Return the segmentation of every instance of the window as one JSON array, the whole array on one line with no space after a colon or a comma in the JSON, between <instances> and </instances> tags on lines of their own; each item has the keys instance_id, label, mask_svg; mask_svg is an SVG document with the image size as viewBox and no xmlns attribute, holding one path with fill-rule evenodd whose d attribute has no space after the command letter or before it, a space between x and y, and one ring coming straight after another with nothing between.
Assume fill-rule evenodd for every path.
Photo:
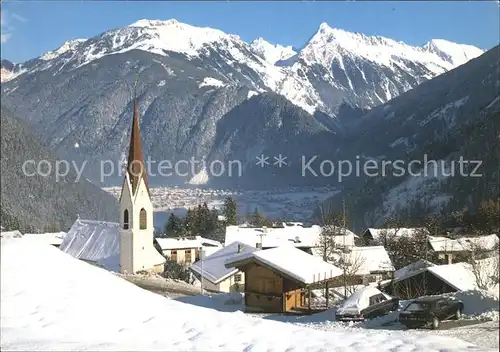
<instances>
[{"instance_id":1,"label":"window","mask_svg":"<svg viewBox=\"0 0 500 352\"><path fill-rule=\"evenodd\" d=\"M173 261L177 262L177 250L172 250L170 255L170 259Z\"/></svg>"},{"instance_id":2,"label":"window","mask_svg":"<svg viewBox=\"0 0 500 352\"><path fill-rule=\"evenodd\" d=\"M237 284L237 282L241 282L242 277L241 274L235 274L234 276L234 280Z\"/></svg>"},{"instance_id":3,"label":"window","mask_svg":"<svg viewBox=\"0 0 500 352\"><path fill-rule=\"evenodd\" d=\"M140 230L147 229L147 217L146 212L144 208L143 207L140 211Z\"/></svg>"},{"instance_id":4,"label":"window","mask_svg":"<svg viewBox=\"0 0 500 352\"><path fill-rule=\"evenodd\" d=\"M129 229L129 214L127 209L125 209L123 215L123 229Z\"/></svg>"},{"instance_id":5,"label":"window","mask_svg":"<svg viewBox=\"0 0 500 352\"><path fill-rule=\"evenodd\" d=\"M424 311L430 309L430 305L428 303L420 302L412 302L411 304L406 307L405 311Z\"/></svg>"},{"instance_id":6,"label":"window","mask_svg":"<svg viewBox=\"0 0 500 352\"><path fill-rule=\"evenodd\" d=\"M386 299L382 294L378 294L371 297L370 297L369 301L369 305L372 305L380 303L386 300Z\"/></svg>"},{"instance_id":7,"label":"window","mask_svg":"<svg viewBox=\"0 0 500 352\"><path fill-rule=\"evenodd\" d=\"M185 262L187 263L191 263L191 249L187 249L189 250L185 250Z\"/></svg>"}]
</instances>

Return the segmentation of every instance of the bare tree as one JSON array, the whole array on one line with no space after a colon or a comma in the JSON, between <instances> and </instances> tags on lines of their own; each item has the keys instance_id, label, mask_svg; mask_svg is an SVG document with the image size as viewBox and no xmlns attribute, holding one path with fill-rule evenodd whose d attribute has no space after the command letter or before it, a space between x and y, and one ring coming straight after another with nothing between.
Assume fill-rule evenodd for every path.
<instances>
[{"instance_id":1,"label":"bare tree","mask_svg":"<svg viewBox=\"0 0 500 352\"><path fill-rule=\"evenodd\" d=\"M499 273L500 265L499 244L497 242L494 248L489 247L488 245L479 239L469 243L469 248L467 248L470 252L468 263L471 265L471 270L478 288L486 290L494 286L499 283Z\"/></svg>"},{"instance_id":2,"label":"bare tree","mask_svg":"<svg viewBox=\"0 0 500 352\"><path fill-rule=\"evenodd\" d=\"M331 262L337 248L336 236L342 231L343 218L342 214L334 213L330 203L322 203L318 208L318 213L317 220L322 228L321 232L319 236L317 246L324 261Z\"/></svg>"},{"instance_id":3,"label":"bare tree","mask_svg":"<svg viewBox=\"0 0 500 352\"><path fill-rule=\"evenodd\" d=\"M361 270L366 260L357 252L353 252L352 250L344 249L342 250L337 250L333 260L332 264L342 270L341 280L342 280L344 287L344 295L347 296L352 294L356 290L356 286L362 284L362 278L364 273Z\"/></svg>"}]
</instances>

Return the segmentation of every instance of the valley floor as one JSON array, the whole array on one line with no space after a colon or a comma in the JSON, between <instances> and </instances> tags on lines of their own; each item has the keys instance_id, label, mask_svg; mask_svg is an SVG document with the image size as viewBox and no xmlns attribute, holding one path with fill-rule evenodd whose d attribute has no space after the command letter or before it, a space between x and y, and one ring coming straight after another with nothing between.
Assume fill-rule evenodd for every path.
<instances>
[{"instance_id":1,"label":"valley floor","mask_svg":"<svg viewBox=\"0 0 500 352\"><path fill-rule=\"evenodd\" d=\"M1 350L71 350L75 351L88 350L149 350L258 351L438 351L442 350L465 351L492 351L498 349L480 346L441 332L415 332L391 330L348 328L344 326L333 326L327 331L322 331L316 326L248 316L239 311L231 312L222 312L192 304L186 301L189 297L169 299L142 289L102 269L77 260L53 247L37 243L29 243L22 239L2 240L1 247ZM478 329L477 342L481 333Z\"/></svg>"}]
</instances>

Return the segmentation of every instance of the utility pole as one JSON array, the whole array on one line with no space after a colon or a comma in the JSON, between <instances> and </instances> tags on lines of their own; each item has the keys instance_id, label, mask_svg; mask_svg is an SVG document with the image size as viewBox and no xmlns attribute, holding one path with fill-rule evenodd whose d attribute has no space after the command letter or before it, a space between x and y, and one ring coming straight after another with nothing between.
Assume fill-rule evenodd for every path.
<instances>
[{"instance_id":1,"label":"utility pole","mask_svg":"<svg viewBox=\"0 0 500 352\"><path fill-rule=\"evenodd\" d=\"M345 210L345 200L346 199L342 198L343 218L343 245L342 254L344 258L343 268L344 286L344 298L347 298L347 290L346 267L347 263L346 259L345 238L346 217Z\"/></svg>"},{"instance_id":2,"label":"utility pole","mask_svg":"<svg viewBox=\"0 0 500 352\"><path fill-rule=\"evenodd\" d=\"M203 285L203 246L202 246L199 248L200 252L201 270L200 276L201 294L202 295L204 294Z\"/></svg>"}]
</instances>

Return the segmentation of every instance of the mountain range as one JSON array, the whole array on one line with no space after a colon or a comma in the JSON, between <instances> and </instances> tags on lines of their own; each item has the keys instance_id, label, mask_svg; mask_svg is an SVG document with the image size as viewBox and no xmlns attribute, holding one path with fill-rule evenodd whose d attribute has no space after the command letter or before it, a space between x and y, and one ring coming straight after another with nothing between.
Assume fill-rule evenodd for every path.
<instances>
[{"instance_id":1,"label":"mountain range","mask_svg":"<svg viewBox=\"0 0 500 352\"><path fill-rule=\"evenodd\" d=\"M173 20L140 20L128 26L107 31L91 38L71 40L54 50L22 63L2 62L2 100L16 115L24 118L61 158L89 162L85 176L94 182L100 182L100 161L109 159L118 162L125 160L132 109L133 82L137 79L137 99L139 104L144 153L154 160L178 161L191 159L223 162L240 161L243 171L242 177L214 176L200 166L187 176L151 177L151 184L206 183L217 186L259 188L294 185L337 184L355 194L363 178L351 179L342 184L335 179L301 174L301 158L351 159L360 156L362 160L395 157L406 159L432 145L442 145L444 136L452 136L464 126L475 122L470 112L482 111L491 103L495 112L495 82L482 85L478 80L494 73L496 47L485 54L477 47L434 39L420 46L413 46L387 38L348 32L323 23L301 48L272 44L261 37L249 43L216 29L196 27ZM272 163L280 153L287 157L287 167L258 167L256 157L266 154ZM119 185L123 176L115 174L104 179L105 184ZM357 207L373 214L389 211L362 205L362 196ZM388 190L399 185L402 179L392 180L383 186Z\"/></svg>"}]
</instances>

